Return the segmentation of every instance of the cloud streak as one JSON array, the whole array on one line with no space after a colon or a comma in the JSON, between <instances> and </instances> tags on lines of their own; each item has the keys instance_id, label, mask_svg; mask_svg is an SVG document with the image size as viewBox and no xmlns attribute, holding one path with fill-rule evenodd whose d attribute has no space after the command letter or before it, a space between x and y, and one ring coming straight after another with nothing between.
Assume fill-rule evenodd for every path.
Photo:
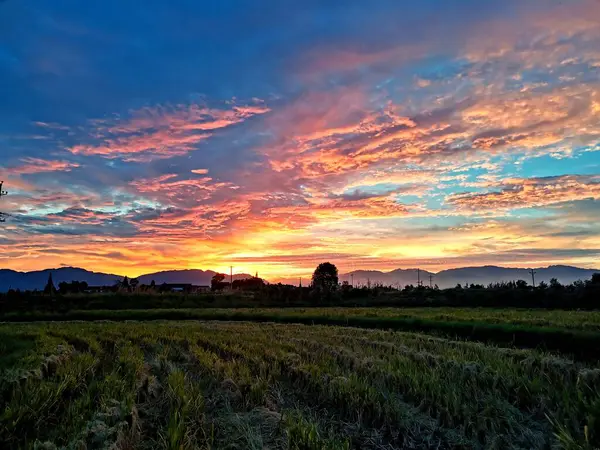
<instances>
[{"instance_id":1,"label":"cloud streak","mask_svg":"<svg viewBox=\"0 0 600 450\"><path fill-rule=\"evenodd\" d=\"M269 112L269 108L261 104L246 106L234 106L228 110L214 109L194 104L169 107L146 108L134 111L127 118L103 119L91 121L92 132L97 144L80 144L67 148L71 153L81 155L97 155L109 159L120 158L126 161L146 162L156 159L164 159L187 154L195 149L199 143L209 138L218 130L240 123L253 116Z\"/></svg>"},{"instance_id":2,"label":"cloud streak","mask_svg":"<svg viewBox=\"0 0 600 450\"><path fill-rule=\"evenodd\" d=\"M477 211L484 210L494 210L539 207L561 203L591 199L600 199L600 176L580 176L567 175L554 177L523 179L507 179L499 186L500 190L478 194L469 193L452 195L448 198L448 202L460 208Z\"/></svg>"}]
</instances>

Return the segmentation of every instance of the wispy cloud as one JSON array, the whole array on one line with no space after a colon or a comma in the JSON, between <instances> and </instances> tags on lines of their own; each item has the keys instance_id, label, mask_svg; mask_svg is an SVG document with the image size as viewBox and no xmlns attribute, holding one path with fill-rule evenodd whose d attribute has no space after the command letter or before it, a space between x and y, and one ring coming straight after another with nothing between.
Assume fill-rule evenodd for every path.
<instances>
[{"instance_id":1,"label":"wispy cloud","mask_svg":"<svg viewBox=\"0 0 600 450\"><path fill-rule=\"evenodd\" d=\"M553 177L522 179L507 179L498 186L489 186L500 188L496 191L476 194L470 193L452 195L448 198L448 202L458 207L473 210L493 210L538 207L560 203L589 199L600 199L600 176L578 176L566 175Z\"/></svg>"},{"instance_id":2,"label":"wispy cloud","mask_svg":"<svg viewBox=\"0 0 600 450\"><path fill-rule=\"evenodd\" d=\"M22 164L6 169L7 173L11 175L24 175L48 172L67 172L79 167L81 166L77 163L61 160L49 160L38 158L24 158L21 162Z\"/></svg>"},{"instance_id":3,"label":"wispy cloud","mask_svg":"<svg viewBox=\"0 0 600 450\"><path fill-rule=\"evenodd\" d=\"M163 159L185 154L195 149L200 142L212 136L213 132L241 122L253 116L266 113L270 109L262 104L243 106L234 106L227 109L215 109L193 104L148 108L134 111L125 117L116 117L112 119L99 119L92 121L90 133L96 142L95 144L78 144L67 149L74 154L91 155L98 155L109 159L120 158L126 161L149 161L155 159Z\"/></svg>"}]
</instances>

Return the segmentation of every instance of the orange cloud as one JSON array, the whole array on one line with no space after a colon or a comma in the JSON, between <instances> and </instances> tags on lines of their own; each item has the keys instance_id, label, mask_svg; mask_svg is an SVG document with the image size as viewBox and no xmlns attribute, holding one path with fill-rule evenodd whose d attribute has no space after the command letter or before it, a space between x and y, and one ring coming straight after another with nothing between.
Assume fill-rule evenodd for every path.
<instances>
[{"instance_id":1,"label":"orange cloud","mask_svg":"<svg viewBox=\"0 0 600 450\"><path fill-rule=\"evenodd\" d=\"M474 210L495 210L545 206L560 203L588 199L600 199L600 176L582 176L566 175L556 177L521 179L507 179L502 184L499 191L477 194L472 193L451 195L447 199L449 203L461 209Z\"/></svg>"}]
</instances>

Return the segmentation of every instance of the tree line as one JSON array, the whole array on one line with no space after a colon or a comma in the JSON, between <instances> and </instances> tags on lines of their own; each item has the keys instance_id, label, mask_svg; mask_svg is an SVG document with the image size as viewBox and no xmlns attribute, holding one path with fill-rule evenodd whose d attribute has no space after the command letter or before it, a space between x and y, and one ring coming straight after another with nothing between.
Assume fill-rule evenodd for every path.
<instances>
[{"instance_id":1,"label":"tree line","mask_svg":"<svg viewBox=\"0 0 600 450\"><path fill-rule=\"evenodd\" d=\"M211 291L199 293L171 292L166 285L158 285L153 282L149 285L140 284L138 280L125 278L102 293L90 293L87 283L78 281L62 282L55 288L51 275L43 291L11 291L0 295L0 312L47 310L92 309L199 308L206 307L245 307L334 306L428 306L495 307L582 309L600 309L600 274L594 274L591 279L564 285L554 278L548 283L541 282L535 288L523 280L494 283L484 286L479 284L457 285L452 288L443 289L419 285L408 285L401 289L391 286L373 284L359 287L350 285L347 281L340 283L336 265L326 262L319 265L313 273L310 285L304 287L282 284L270 284L257 277L227 282L225 274L216 274L211 283Z\"/></svg>"}]
</instances>

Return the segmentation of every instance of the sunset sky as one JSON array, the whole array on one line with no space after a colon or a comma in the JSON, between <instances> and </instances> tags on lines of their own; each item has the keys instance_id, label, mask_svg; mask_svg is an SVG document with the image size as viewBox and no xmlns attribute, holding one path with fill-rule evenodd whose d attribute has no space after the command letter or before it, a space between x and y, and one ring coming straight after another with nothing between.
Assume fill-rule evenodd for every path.
<instances>
[{"instance_id":1,"label":"sunset sky","mask_svg":"<svg viewBox=\"0 0 600 450\"><path fill-rule=\"evenodd\" d=\"M255 273L272 280L309 274L320 261L333 261L341 271L418 267L431 270L470 265L543 266L556 263L600 268L600 0L547 0L293 1L289 0L231 1L105 1L8 0L0 2L0 176L9 195L0 199L0 210L12 214L0 228L0 268L26 270L70 266L134 276L152 271L195 268Z\"/></svg>"}]
</instances>

